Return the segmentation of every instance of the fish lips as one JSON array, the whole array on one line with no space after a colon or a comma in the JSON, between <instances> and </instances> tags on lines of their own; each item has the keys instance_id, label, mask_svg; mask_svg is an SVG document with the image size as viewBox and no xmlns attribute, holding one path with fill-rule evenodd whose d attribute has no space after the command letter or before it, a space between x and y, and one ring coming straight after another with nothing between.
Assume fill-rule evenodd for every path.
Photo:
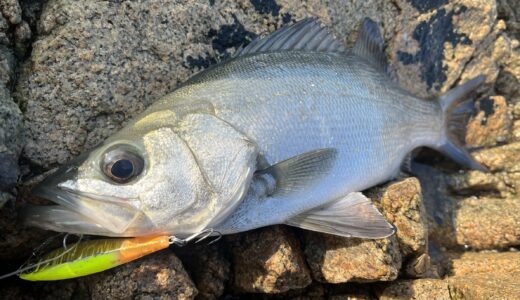
<instances>
[{"instance_id":1,"label":"fish lips","mask_svg":"<svg viewBox=\"0 0 520 300\"><path fill-rule=\"evenodd\" d=\"M78 167L86 157L80 156L69 164L61 167L53 174L49 176L33 189L32 193L36 196L50 200L57 204L53 206L33 206L26 210L25 217L26 223L32 225L46 229L63 232L106 235L115 236L122 236L137 219L141 216L140 201L133 199L123 199L115 197L97 195L71 189L68 183L77 181Z\"/></svg>"}]
</instances>

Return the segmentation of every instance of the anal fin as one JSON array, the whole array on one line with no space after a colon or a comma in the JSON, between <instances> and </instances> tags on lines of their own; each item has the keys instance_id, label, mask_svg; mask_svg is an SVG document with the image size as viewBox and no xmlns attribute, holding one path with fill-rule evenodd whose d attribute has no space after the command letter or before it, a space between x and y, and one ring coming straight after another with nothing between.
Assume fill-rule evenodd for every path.
<instances>
[{"instance_id":1,"label":"anal fin","mask_svg":"<svg viewBox=\"0 0 520 300\"><path fill-rule=\"evenodd\" d=\"M330 204L306 212L289 219L286 224L304 229L346 237L354 237L375 239L388 237L395 232L394 228L384 217L372 203L372 201L359 192L355 192L349 194Z\"/></svg>"}]
</instances>

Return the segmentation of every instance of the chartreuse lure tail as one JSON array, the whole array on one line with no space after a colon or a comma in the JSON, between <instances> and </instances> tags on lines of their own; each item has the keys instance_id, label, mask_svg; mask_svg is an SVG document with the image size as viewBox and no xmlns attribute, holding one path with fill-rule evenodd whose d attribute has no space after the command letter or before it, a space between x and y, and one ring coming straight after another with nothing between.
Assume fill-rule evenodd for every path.
<instances>
[{"instance_id":1,"label":"chartreuse lure tail","mask_svg":"<svg viewBox=\"0 0 520 300\"><path fill-rule=\"evenodd\" d=\"M20 278L31 281L48 281L68 279L93 274L121 265L139 258L151 253L167 248L171 242L171 237L165 236L160 236L156 237L145 237L114 239L108 239L85 241L76 243L67 250L61 248L53 251L41 258L34 268L19 274Z\"/></svg>"}]
</instances>

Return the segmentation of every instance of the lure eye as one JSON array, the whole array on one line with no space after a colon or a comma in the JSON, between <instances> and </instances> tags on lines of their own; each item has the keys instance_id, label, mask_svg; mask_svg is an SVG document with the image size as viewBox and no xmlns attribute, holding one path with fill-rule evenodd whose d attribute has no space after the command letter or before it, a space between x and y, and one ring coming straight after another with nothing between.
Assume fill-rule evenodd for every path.
<instances>
[{"instance_id":1,"label":"lure eye","mask_svg":"<svg viewBox=\"0 0 520 300\"><path fill-rule=\"evenodd\" d=\"M118 183L126 183L128 182L143 172L144 162L141 156L138 155L136 150L132 147L128 145L120 145L118 146L112 147L106 151L103 161L102 169L105 175L112 180Z\"/></svg>"}]
</instances>

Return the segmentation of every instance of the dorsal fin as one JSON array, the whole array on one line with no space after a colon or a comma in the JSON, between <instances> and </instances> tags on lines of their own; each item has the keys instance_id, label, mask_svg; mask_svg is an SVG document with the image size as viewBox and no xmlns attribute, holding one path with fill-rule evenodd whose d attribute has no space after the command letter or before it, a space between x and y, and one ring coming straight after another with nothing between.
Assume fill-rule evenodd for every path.
<instances>
[{"instance_id":1,"label":"dorsal fin","mask_svg":"<svg viewBox=\"0 0 520 300\"><path fill-rule=\"evenodd\" d=\"M357 39L353 48L352 51L355 55L362 57L369 62L375 67L385 73L394 79L393 73L388 64L386 56L384 52L384 41L382 37L377 23L369 18L365 18L361 24Z\"/></svg>"},{"instance_id":2,"label":"dorsal fin","mask_svg":"<svg viewBox=\"0 0 520 300\"><path fill-rule=\"evenodd\" d=\"M265 37L256 39L247 46L237 51L234 57L255 53L279 51L289 51L294 50L309 51L332 52L344 52L345 50L341 42L332 35L327 28L321 26L315 18L306 18L288 27L284 27Z\"/></svg>"}]
</instances>

